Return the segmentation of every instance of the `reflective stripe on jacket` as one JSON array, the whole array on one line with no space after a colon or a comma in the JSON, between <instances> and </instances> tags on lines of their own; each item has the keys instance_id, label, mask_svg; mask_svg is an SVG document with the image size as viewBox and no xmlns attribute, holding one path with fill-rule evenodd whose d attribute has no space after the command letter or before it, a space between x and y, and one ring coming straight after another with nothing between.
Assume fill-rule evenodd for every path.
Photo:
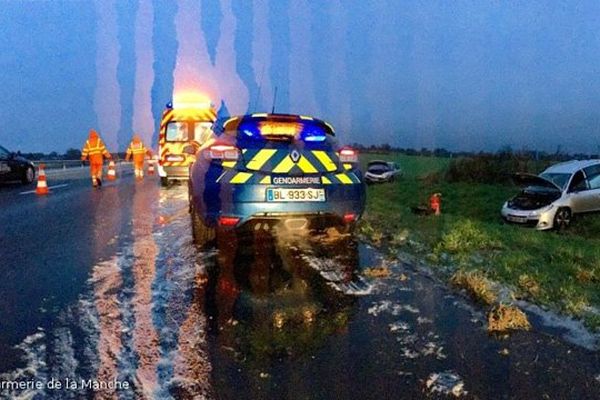
<instances>
[{"instance_id":1,"label":"reflective stripe on jacket","mask_svg":"<svg viewBox=\"0 0 600 400\"><path fill-rule=\"evenodd\" d=\"M132 154L134 155L145 154L147 151L142 142L136 143L138 144L131 142L127 150L127 155L131 155Z\"/></svg>"},{"instance_id":2,"label":"reflective stripe on jacket","mask_svg":"<svg viewBox=\"0 0 600 400\"><path fill-rule=\"evenodd\" d=\"M109 152L107 151L106 147L100 138L98 138L95 145L92 145L88 139L82 151L82 156L87 157L89 154L89 156L100 155L108 156Z\"/></svg>"}]
</instances>

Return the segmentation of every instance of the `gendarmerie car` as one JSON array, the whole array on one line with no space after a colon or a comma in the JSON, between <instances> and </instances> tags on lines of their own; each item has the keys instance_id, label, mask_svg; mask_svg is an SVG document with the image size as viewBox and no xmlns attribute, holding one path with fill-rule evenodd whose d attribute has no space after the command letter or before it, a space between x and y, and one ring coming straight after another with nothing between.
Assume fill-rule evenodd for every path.
<instances>
[{"instance_id":1,"label":"gendarmerie car","mask_svg":"<svg viewBox=\"0 0 600 400\"><path fill-rule=\"evenodd\" d=\"M215 229L269 229L277 225L283 228L296 231L328 228L332 226L341 227L343 231L351 231L365 209L366 187L359 167L357 151L348 147L339 147L335 139L333 128L326 122L307 116L263 113L235 117L226 121L221 132L200 148L190 172L189 191L195 241L199 244L204 244L215 236Z\"/></svg>"}]
</instances>

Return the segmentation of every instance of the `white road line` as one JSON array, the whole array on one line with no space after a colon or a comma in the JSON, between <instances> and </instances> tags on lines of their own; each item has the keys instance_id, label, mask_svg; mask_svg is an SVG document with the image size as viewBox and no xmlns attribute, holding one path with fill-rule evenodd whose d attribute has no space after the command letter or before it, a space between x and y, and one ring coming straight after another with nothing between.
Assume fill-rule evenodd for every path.
<instances>
[{"instance_id":1,"label":"white road line","mask_svg":"<svg viewBox=\"0 0 600 400\"><path fill-rule=\"evenodd\" d=\"M62 188L63 187L69 186L69 184L58 184L60 185L49 186L48 189ZM18 194L22 195L27 194L31 194L36 192L36 190L33 190L29 191L21 192Z\"/></svg>"}]
</instances>

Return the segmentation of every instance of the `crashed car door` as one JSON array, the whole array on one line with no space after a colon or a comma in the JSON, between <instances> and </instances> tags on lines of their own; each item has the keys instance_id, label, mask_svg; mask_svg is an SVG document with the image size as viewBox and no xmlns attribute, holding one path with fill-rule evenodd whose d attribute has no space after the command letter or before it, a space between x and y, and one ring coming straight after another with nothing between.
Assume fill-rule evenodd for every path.
<instances>
[{"instance_id":1,"label":"crashed car door","mask_svg":"<svg viewBox=\"0 0 600 400\"><path fill-rule=\"evenodd\" d=\"M586 176L587 182L589 189L589 199L590 203L589 207L589 211L600 211L600 164L584 169Z\"/></svg>"},{"instance_id":2,"label":"crashed car door","mask_svg":"<svg viewBox=\"0 0 600 400\"><path fill-rule=\"evenodd\" d=\"M588 182L582 170L575 173L569 185L568 191L568 195L570 199L571 206L573 213L582 213L589 212L594 210L594 191L589 188Z\"/></svg>"}]
</instances>

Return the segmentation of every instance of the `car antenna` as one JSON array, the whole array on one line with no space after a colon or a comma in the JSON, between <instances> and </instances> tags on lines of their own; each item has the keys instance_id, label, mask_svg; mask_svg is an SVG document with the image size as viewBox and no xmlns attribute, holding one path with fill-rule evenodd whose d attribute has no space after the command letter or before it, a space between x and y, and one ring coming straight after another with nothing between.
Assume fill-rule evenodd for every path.
<instances>
[{"instance_id":1,"label":"car antenna","mask_svg":"<svg viewBox=\"0 0 600 400\"><path fill-rule=\"evenodd\" d=\"M260 82L258 83L258 87L256 95L250 110L251 111L255 111L258 109L262 90L262 84L264 79L265 65L263 65L262 71L260 77Z\"/></svg>"},{"instance_id":2,"label":"car antenna","mask_svg":"<svg viewBox=\"0 0 600 400\"><path fill-rule=\"evenodd\" d=\"M272 109L271 113L273 114L275 113L275 109L277 94L278 87L276 85L274 92L273 102Z\"/></svg>"},{"instance_id":3,"label":"car antenna","mask_svg":"<svg viewBox=\"0 0 600 400\"><path fill-rule=\"evenodd\" d=\"M258 88L256 96L250 111L252 112L256 110L257 110L260 97L261 89L261 85L258 85Z\"/></svg>"}]
</instances>

